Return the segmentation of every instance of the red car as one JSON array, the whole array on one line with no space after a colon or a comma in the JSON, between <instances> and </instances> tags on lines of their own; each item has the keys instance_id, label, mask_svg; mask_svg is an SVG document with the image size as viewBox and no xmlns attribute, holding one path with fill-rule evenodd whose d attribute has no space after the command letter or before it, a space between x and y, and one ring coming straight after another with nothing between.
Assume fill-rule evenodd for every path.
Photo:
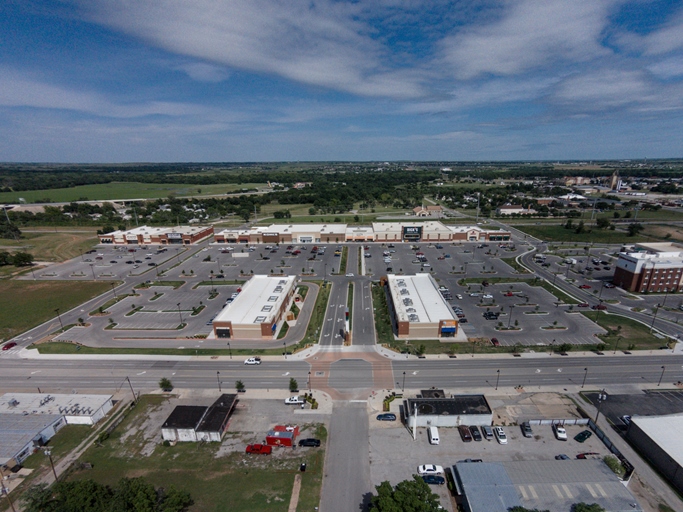
<instances>
[{"instance_id":1,"label":"red car","mask_svg":"<svg viewBox=\"0 0 683 512\"><path fill-rule=\"evenodd\" d=\"M581 308L589 307L589 304L587 303L581 303L577 304L577 307L583 307Z\"/></svg>"},{"instance_id":2,"label":"red car","mask_svg":"<svg viewBox=\"0 0 683 512\"><path fill-rule=\"evenodd\" d=\"M595 305L591 307L591 309L596 310L605 310L608 308L604 305L600 304L599 305Z\"/></svg>"},{"instance_id":3,"label":"red car","mask_svg":"<svg viewBox=\"0 0 683 512\"><path fill-rule=\"evenodd\" d=\"M578 287L581 289L590 289L591 287L592 286L585 284L583 284Z\"/></svg>"},{"instance_id":4,"label":"red car","mask_svg":"<svg viewBox=\"0 0 683 512\"><path fill-rule=\"evenodd\" d=\"M17 343L13 342L12 342L5 344L2 348L3 351L5 351L17 346Z\"/></svg>"},{"instance_id":5,"label":"red car","mask_svg":"<svg viewBox=\"0 0 683 512\"><path fill-rule=\"evenodd\" d=\"M503 295L507 296L505 297L510 297L514 295L512 292L509 291Z\"/></svg>"},{"instance_id":6,"label":"red car","mask_svg":"<svg viewBox=\"0 0 683 512\"><path fill-rule=\"evenodd\" d=\"M498 339L494 337L495 338L491 338L491 343L492 343L494 347L495 345L496 347L500 346L499 340Z\"/></svg>"},{"instance_id":7,"label":"red car","mask_svg":"<svg viewBox=\"0 0 683 512\"><path fill-rule=\"evenodd\" d=\"M258 444L254 444L246 446L246 453L263 454L267 455L272 453L272 447L268 445Z\"/></svg>"}]
</instances>

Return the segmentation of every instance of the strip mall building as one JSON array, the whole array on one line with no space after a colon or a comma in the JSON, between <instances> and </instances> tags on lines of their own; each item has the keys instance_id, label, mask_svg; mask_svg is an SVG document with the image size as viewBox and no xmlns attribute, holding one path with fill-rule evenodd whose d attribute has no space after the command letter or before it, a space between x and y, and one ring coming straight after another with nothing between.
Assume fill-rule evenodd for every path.
<instances>
[{"instance_id":1,"label":"strip mall building","mask_svg":"<svg viewBox=\"0 0 683 512\"><path fill-rule=\"evenodd\" d=\"M188 226L166 227L157 227L141 226L125 231L116 231L107 234L99 235L100 244L127 245L144 245L148 244L161 245L188 245L193 244L214 234L214 227Z\"/></svg>"},{"instance_id":2,"label":"strip mall building","mask_svg":"<svg viewBox=\"0 0 683 512\"><path fill-rule=\"evenodd\" d=\"M397 222L375 223L370 227L349 226L345 224L273 224L269 226L255 226L249 229L227 229L214 234L214 242L231 244L244 243L252 244L265 243L299 243L390 242L446 242L461 241L480 242L484 241L503 242L510 240L510 232L501 230L487 230L477 226L447 225L437 221L428 221L424 222Z\"/></svg>"}]
</instances>

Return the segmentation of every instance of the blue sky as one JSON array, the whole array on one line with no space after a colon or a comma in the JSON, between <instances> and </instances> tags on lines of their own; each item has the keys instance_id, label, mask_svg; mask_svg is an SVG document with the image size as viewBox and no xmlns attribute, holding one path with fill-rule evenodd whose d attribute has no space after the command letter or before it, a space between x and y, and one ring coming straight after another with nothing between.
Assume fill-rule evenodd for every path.
<instances>
[{"instance_id":1,"label":"blue sky","mask_svg":"<svg viewBox=\"0 0 683 512\"><path fill-rule=\"evenodd\" d=\"M0 161L79 162L362 160L527 160L683 157L683 2L647 0L355 0L5 0L0 3Z\"/></svg>"}]
</instances>

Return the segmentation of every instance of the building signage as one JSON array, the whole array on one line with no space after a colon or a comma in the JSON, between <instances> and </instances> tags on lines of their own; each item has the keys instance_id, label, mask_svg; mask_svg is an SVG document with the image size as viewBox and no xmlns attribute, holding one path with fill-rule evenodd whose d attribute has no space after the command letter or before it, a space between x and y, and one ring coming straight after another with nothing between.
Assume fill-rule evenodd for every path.
<instances>
[{"instance_id":1,"label":"building signage","mask_svg":"<svg viewBox=\"0 0 683 512\"><path fill-rule=\"evenodd\" d=\"M273 232L264 232L263 235L265 237L278 237L279 235L279 233Z\"/></svg>"},{"instance_id":2,"label":"building signage","mask_svg":"<svg viewBox=\"0 0 683 512\"><path fill-rule=\"evenodd\" d=\"M167 233L167 238L170 239L182 239L182 234L178 233Z\"/></svg>"},{"instance_id":3,"label":"building signage","mask_svg":"<svg viewBox=\"0 0 683 512\"><path fill-rule=\"evenodd\" d=\"M403 226L403 238L407 240L420 240L422 237L422 226Z\"/></svg>"}]
</instances>

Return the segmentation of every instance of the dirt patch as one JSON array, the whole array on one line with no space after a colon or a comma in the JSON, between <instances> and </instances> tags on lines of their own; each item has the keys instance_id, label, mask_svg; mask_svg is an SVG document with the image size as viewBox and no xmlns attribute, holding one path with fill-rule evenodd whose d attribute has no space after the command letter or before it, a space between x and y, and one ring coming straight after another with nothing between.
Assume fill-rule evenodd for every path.
<instances>
[{"instance_id":1,"label":"dirt patch","mask_svg":"<svg viewBox=\"0 0 683 512\"><path fill-rule=\"evenodd\" d=\"M161 427L176 406L180 402L178 399L170 398L158 404L149 406L146 411L146 415L139 415L130 423L120 439L123 451L129 456L137 456L148 457L152 455L157 445L162 442L161 431ZM132 452L135 448L131 447L137 447L137 451Z\"/></svg>"}]
</instances>

